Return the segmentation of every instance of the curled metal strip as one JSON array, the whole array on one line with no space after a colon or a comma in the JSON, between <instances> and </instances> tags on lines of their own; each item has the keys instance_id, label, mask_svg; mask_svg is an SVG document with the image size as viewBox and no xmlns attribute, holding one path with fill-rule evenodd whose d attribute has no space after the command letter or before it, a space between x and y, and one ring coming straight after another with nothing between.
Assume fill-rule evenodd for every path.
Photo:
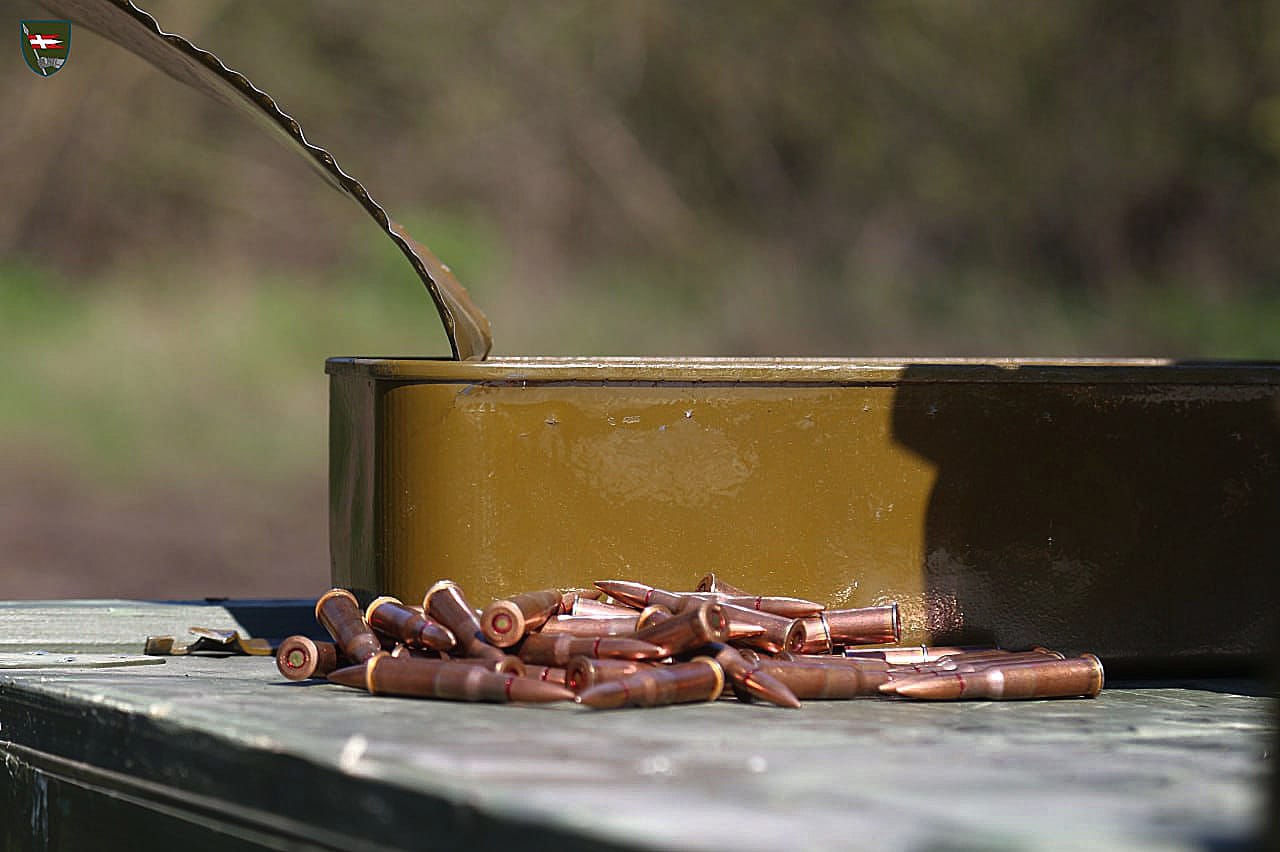
<instances>
[{"instance_id":1,"label":"curled metal strip","mask_svg":"<svg viewBox=\"0 0 1280 852\"><path fill-rule=\"evenodd\" d=\"M412 239L369 194L362 184L341 169L332 154L308 141L299 123L281 109L271 96L258 88L242 74L225 66L217 56L192 44L181 36L163 31L153 17L127 0L40 0L50 11L96 32L142 58L174 78L247 115L303 157L328 183L357 201L404 254L430 293L443 323L455 358L462 360L482 360L493 347L489 321L449 269L424 246Z\"/></svg>"}]
</instances>

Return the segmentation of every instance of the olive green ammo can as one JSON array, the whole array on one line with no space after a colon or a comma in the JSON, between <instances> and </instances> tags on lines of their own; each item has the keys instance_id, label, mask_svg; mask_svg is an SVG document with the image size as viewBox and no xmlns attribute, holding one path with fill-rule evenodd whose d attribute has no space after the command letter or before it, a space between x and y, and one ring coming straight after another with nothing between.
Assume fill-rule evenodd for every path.
<instances>
[{"instance_id":1,"label":"olive green ammo can","mask_svg":"<svg viewBox=\"0 0 1280 852\"><path fill-rule=\"evenodd\" d=\"M624 577L675 590L690 589L709 571L754 594L797 595L843 609L900 602L904 642L1056 647L1069 652L1094 651L1109 662L1179 661L1208 666L1259 655L1270 637L1271 603L1263 592L1280 555L1280 364L1007 360L597 359L504 358L486 361L331 359L331 540L333 581L367 599L383 593L414 601L439 576L456 580L479 597Z\"/></svg>"}]
</instances>

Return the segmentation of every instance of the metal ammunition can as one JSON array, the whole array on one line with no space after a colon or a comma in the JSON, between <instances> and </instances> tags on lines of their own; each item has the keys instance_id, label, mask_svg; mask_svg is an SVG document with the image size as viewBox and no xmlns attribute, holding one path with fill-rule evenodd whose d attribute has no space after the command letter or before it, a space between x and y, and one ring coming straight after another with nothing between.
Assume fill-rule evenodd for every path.
<instances>
[{"instance_id":1,"label":"metal ammunition can","mask_svg":"<svg viewBox=\"0 0 1280 852\"><path fill-rule=\"evenodd\" d=\"M1236 660L1263 652L1274 617L1263 589L1280 542L1280 364L1141 361L942 360L923 363L878 360L505 358L486 361L340 358L331 360L331 543L333 580L367 600L381 593L413 600L440 575L497 596L533 589L590 584L605 566L645 566L636 579L669 589L690 589L710 570L757 594L797 595L843 609L900 602L903 643L1047 645L1072 653L1092 649L1113 663L1131 659ZM1211 589L1219 618L1205 619L1203 601Z\"/></svg>"}]
</instances>

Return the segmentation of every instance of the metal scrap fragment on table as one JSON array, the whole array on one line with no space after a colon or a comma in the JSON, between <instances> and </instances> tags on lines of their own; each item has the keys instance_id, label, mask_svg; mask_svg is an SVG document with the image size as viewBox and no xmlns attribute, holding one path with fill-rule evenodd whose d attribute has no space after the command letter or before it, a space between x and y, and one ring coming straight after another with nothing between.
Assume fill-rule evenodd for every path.
<instances>
[{"instance_id":1,"label":"metal scrap fragment on table","mask_svg":"<svg viewBox=\"0 0 1280 852\"><path fill-rule=\"evenodd\" d=\"M273 648L265 638L242 638L237 630L222 630L199 627L191 627L188 631L197 638L186 645L179 645L175 636L148 636L145 641L144 654L154 656L180 656L198 653L262 656L274 654Z\"/></svg>"}]
</instances>

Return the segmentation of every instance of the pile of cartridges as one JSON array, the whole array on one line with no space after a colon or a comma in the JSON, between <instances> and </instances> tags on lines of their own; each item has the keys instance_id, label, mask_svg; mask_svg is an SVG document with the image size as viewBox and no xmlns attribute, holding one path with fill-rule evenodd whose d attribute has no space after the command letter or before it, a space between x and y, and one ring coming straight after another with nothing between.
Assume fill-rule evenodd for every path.
<instances>
[{"instance_id":1,"label":"pile of cartridges","mask_svg":"<svg viewBox=\"0 0 1280 852\"><path fill-rule=\"evenodd\" d=\"M597 581L593 590L548 590L519 594L474 610L456 583L443 579L428 590L420 608L387 596L374 599L363 612L351 591L333 588L316 602L317 619L334 639L333 645L294 635L278 646L277 668L289 680L320 678L373 693L449 700L538 703L568 701L599 709L711 701L726 695L798 709L801 700L832 700L884 695L927 700L1093 697L1103 688L1103 668L1094 654L1073 658L1040 647L1029 651L926 646L865 648L900 641L897 604L837 611L796 597L756 597L708 576L691 592L671 592L628 580Z\"/></svg>"}]
</instances>

